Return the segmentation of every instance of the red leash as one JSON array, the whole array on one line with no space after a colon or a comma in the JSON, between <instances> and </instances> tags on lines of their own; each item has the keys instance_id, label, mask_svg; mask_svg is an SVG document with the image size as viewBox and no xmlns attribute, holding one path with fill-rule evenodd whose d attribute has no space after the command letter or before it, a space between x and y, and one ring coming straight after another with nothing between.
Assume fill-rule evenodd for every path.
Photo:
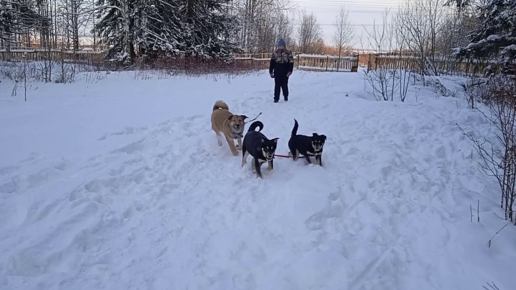
<instances>
[{"instance_id":1,"label":"red leash","mask_svg":"<svg viewBox=\"0 0 516 290\"><path fill-rule=\"evenodd\" d=\"M275 156L286 158L292 158L289 156L285 155L281 155L275 154Z\"/></svg>"}]
</instances>

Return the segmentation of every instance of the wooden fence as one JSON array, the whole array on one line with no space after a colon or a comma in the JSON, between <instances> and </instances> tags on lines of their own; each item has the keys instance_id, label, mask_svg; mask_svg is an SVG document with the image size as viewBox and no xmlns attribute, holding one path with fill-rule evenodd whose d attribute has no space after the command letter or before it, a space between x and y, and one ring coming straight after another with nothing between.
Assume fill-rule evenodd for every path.
<instances>
[{"instance_id":1,"label":"wooden fence","mask_svg":"<svg viewBox=\"0 0 516 290\"><path fill-rule=\"evenodd\" d=\"M95 63L102 62L104 55L104 51L78 51L56 50L11 50L9 53L4 50L0 50L0 60L3 61L9 60L14 61L20 61L26 59L29 61L42 61L46 60L59 61L72 61L88 63Z\"/></svg>"},{"instance_id":2,"label":"wooden fence","mask_svg":"<svg viewBox=\"0 0 516 290\"><path fill-rule=\"evenodd\" d=\"M301 54L294 55L294 67L300 70L311 71L345 72L357 72L359 56L357 55L336 57L338 56L313 55ZM258 64L258 67L264 69L268 69L272 53L266 54L240 55L235 57L235 60L239 62L244 62Z\"/></svg>"},{"instance_id":3,"label":"wooden fence","mask_svg":"<svg viewBox=\"0 0 516 290\"><path fill-rule=\"evenodd\" d=\"M489 69L491 69L495 72L501 69L494 63L475 61L458 61L451 57L438 57L426 63L430 63L436 69L439 74L458 75L469 76L483 74ZM404 69L420 73L422 72L423 63L423 59L417 56L406 55L370 54L367 66L369 70L386 69Z\"/></svg>"},{"instance_id":4,"label":"wooden fence","mask_svg":"<svg viewBox=\"0 0 516 290\"><path fill-rule=\"evenodd\" d=\"M26 59L29 61L42 61L46 60L59 61L71 61L92 64L102 62L106 52L100 51L76 51L54 50L12 50L8 52L0 50L0 60L3 61L9 60L14 61L19 61ZM297 69L311 71L346 72L357 72L359 55L356 55L339 57L335 56L297 54L296 54L294 57L294 65ZM268 69L272 53L260 53L258 54L245 54L235 55L235 63L244 67L251 67L261 69Z\"/></svg>"},{"instance_id":5,"label":"wooden fence","mask_svg":"<svg viewBox=\"0 0 516 290\"><path fill-rule=\"evenodd\" d=\"M337 57L339 56L330 56L310 55L306 55L302 54L297 56L297 67L302 70L319 71L347 72L357 72L358 68L358 64L359 58L358 53L357 55L345 56Z\"/></svg>"}]
</instances>

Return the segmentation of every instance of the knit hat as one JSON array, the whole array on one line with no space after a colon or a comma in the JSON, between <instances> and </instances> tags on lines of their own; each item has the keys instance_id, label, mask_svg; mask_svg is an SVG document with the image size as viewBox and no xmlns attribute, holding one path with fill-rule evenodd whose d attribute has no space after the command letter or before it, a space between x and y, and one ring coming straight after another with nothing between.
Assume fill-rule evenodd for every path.
<instances>
[{"instance_id":1,"label":"knit hat","mask_svg":"<svg viewBox=\"0 0 516 290\"><path fill-rule=\"evenodd\" d=\"M283 38L281 38L278 43L278 46L286 46L286 44Z\"/></svg>"}]
</instances>

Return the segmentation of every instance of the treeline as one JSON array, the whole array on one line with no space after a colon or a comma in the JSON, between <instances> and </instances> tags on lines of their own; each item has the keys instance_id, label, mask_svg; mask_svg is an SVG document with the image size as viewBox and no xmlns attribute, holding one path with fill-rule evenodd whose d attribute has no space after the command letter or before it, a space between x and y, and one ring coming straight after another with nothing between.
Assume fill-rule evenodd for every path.
<instances>
[{"instance_id":1,"label":"treeline","mask_svg":"<svg viewBox=\"0 0 516 290\"><path fill-rule=\"evenodd\" d=\"M350 9L342 8L336 12L334 23L335 32L330 42L325 44L321 27L313 13L298 10L294 1L288 0L0 0L0 49L6 50L27 48L79 50L84 48L107 49L109 58L132 61L137 57L155 58L159 56L195 56L203 58L224 58L233 53L249 53L270 52L275 48L279 37L284 38L290 48L296 52L318 54L340 54L349 49L353 38L364 37L361 48L414 53L420 55L423 62L444 55L450 56L460 48L473 42L484 24L485 5L510 5L515 1L501 0L404 0L395 13L386 13L382 24L366 28L366 35L357 35L349 18ZM427 70L432 71L431 64L422 64ZM511 39L502 39L506 43L512 44ZM479 58L483 54L469 54ZM506 25L513 23L509 18ZM464 56L464 48L460 54Z\"/></svg>"}]
</instances>

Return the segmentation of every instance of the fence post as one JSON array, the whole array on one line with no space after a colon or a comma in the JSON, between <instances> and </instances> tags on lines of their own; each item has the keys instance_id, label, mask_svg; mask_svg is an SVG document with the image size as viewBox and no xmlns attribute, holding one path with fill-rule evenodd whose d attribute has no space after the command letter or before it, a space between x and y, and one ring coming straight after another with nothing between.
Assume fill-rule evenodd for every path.
<instances>
[{"instance_id":1,"label":"fence post","mask_svg":"<svg viewBox=\"0 0 516 290\"><path fill-rule=\"evenodd\" d=\"M298 54L297 57L297 69L299 69L300 63L300 54Z\"/></svg>"},{"instance_id":2,"label":"fence post","mask_svg":"<svg viewBox=\"0 0 516 290\"><path fill-rule=\"evenodd\" d=\"M359 60L359 54L357 54L355 60L355 56L352 56L350 62L349 60L350 70L352 72L358 72Z\"/></svg>"},{"instance_id":3,"label":"fence post","mask_svg":"<svg viewBox=\"0 0 516 290\"><path fill-rule=\"evenodd\" d=\"M61 48L60 54L61 56L61 79L62 83L65 83L65 72L64 63L65 59L64 54L64 48Z\"/></svg>"},{"instance_id":4,"label":"fence post","mask_svg":"<svg viewBox=\"0 0 516 290\"><path fill-rule=\"evenodd\" d=\"M329 56L327 56L326 63L326 71L328 71L328 68Z\"/></svg>"}]
</instances>

